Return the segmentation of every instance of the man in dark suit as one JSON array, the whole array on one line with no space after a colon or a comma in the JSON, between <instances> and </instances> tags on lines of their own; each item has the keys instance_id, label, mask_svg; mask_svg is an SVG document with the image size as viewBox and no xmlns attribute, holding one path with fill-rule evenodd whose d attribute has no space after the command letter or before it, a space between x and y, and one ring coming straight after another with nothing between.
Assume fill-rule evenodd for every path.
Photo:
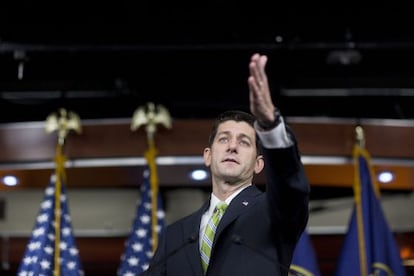
<instances>
[{"instance_id":1,"label":"man in dark suit","mask_svg":"<svg viewBox=\"0 0 414 276\"><path fill-rule=\"evenodd\" d=\"M165 230L149 269L145 275L194 276L210 275L215 276L268 276L287 275L295 246L307 223L308 217L309 185L306 178L295 138L290 130L286 127L282 117L273 104L265 70L268 56L253 54L249 66L250 74L248 81L250 97L250 110L253 115L239 111L228 111L220 115L213 125L208 146L203 153L206 166L210 168L212 181L212 193L210 199L196 212L169 225ZM265 193L252 184L254 175L260 173L264 168L267 182ZM216 207L219 202L225 202L227 207L216 227L209 219L216 211ZM207 227L215 233L214 237L203 237Z\"/></svg>"}]
</instances>

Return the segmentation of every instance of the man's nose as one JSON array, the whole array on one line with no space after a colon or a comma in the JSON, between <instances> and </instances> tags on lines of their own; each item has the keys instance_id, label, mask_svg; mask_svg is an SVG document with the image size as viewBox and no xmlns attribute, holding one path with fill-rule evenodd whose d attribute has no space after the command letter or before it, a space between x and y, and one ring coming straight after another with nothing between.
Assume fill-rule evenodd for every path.
<instances>
[{"instance_id":1,"label":"man's nose","mask_svg":"<svg viewBox=\"0 0 414 276\"><path fill-rule=\"evenodd\" d=\"M233 140L230 140L228 145L229 149L233 151L237 149L238 143L236 139L231 139Z\"/></svg>"}]
</instances>

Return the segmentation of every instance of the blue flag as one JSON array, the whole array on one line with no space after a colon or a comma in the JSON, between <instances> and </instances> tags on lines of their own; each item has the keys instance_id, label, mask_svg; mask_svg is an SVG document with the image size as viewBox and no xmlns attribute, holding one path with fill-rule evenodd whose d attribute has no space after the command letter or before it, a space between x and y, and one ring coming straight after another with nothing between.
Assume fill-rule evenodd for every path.
<instances>
[{"instance_id":1,"label":"blue flag","mask_svg":"<svg viewBox=\"0 0 414 276\"><path fill-rule=\"evenodd\" d=\"M338 265L336 271L336 276L347 276L351 275L362 276L374 275L379 276L393 275L398 276L405 276L406 272L402 263L398 248L393 235L388 226L380 204L379 188L375 181L369 154L366 150L357 145L354 149L355 167L355 179L354 192L355 202L347 234L346 234Z\"/></svg>"},{"instance_id":2,"label":"blue flag","mask_svg":"<svg viewBox=\"0 0 414 276\"><path fill-rule=\"evenodd\" d=\"M44 199L41 205L32 234L17 272L18 276L40 275L47 276L53 276L55 267L55 225L55 208L56 204L55 199L56 176L52 175L50 182L45 191ZM59 252L60 258L60 274L66 276L77 276L84 275L80 260L79 252L76 246L73 234L69 212L68 201L66 197L64 183L61 183L60 202L61 211Z\"/></svg>"},{"instance_id":3,"label":"blue flag","mask_svg":"<svg viewBox=\"0 0 414 276\"><path fill-rule=\"evenodd\" d=\"M133 224L132 230L127 240L125 250L121 258L121 263L117 274L120 276L134 276L139 275L147 269L153 255L152 222L152 204L151 200L152 196L150 178L150 170L148 169L144 171L144 180L141 189L141 200L137 207L137 212ZM161 198L159 194L157 194L157 222L156 229L159 238L164 225L164 213Z\"/></svg>"},{"instance_id":4,"label":"blue flag","mask_svg":"<svg viewBox=\"0 0 414 276\"><path fill-rule=\"evenodd\" d=\"M315 276L320 276L320 272L318 266L315 252L308 233L306 229L302 234L296 246L290 268L290 270L295 273L292 275Z\"/></svg>"}]
</instances>

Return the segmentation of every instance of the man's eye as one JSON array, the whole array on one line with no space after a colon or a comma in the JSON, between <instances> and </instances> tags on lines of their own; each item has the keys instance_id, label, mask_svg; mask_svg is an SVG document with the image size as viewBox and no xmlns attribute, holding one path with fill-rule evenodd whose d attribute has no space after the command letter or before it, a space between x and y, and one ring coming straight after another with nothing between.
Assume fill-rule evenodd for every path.
<instances>
[{"instance_id":1,"label":"man's eye","mask_svg":"<svg viewBox=\"0 0 414 276\"><path fill-rule=\"evenodd\" d=\"M228 139L226 137L222 137L218 139L219 142L223 142L223 143L227 141Z\"/></svg>"},{"instance_id":2,"label":"man's eye","mask_svg":"<svg viewBox=\"0 0 414 276\"><path fill-rule=\"evenodd\" d=\"M250 143L246 141L240 141L240 144L248 146Z\"/></svg>"}]
</instances>

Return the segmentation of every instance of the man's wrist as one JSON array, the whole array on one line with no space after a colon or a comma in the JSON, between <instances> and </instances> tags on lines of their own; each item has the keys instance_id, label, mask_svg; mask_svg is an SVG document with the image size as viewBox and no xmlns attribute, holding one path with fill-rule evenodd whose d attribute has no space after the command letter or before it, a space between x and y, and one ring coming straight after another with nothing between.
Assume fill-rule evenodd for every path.
<instances>
[{"instance_id":1,"label":"man's wrist","mask_svg":"<svg viewBox=\"0 0 414 276\"><path fill-rule=\"evenodd\" d=\"M266 121L267 122L263 121L257 120L258 125L264 130L269 130L273 129L278 126L281 122L281 114L279 110L276 110L275 113L275 118L274 120L270 122Z\"/></svg>"}]
</instances>

